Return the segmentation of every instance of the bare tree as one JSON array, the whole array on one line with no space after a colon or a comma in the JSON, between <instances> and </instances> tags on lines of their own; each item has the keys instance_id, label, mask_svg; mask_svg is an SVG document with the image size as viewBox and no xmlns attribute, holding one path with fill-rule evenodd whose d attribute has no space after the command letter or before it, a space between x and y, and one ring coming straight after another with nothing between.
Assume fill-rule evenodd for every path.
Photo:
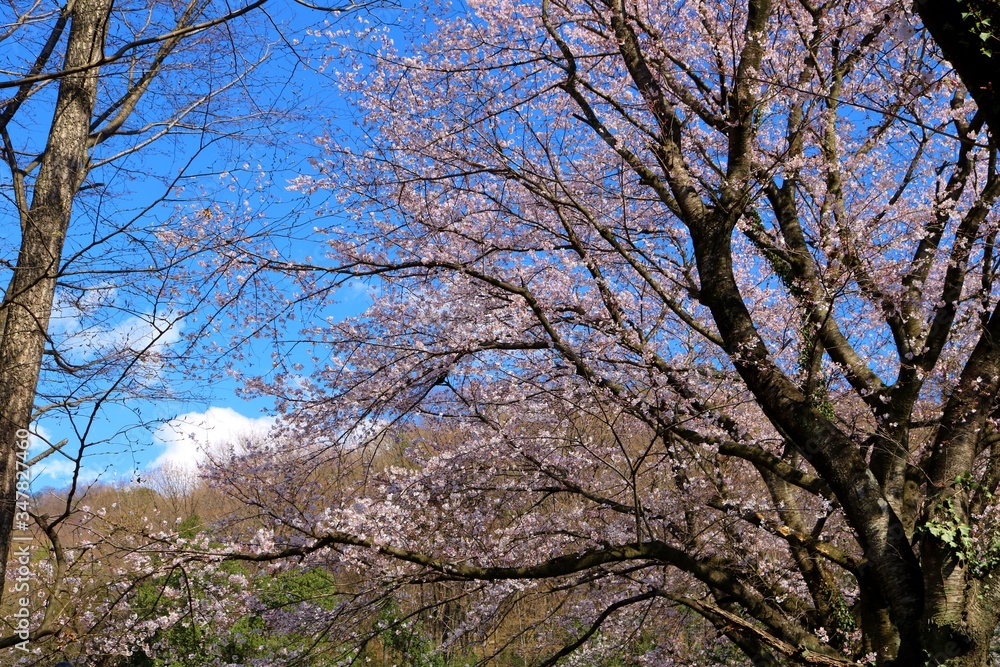
<instances>
[{"instance_id":1,"label":"bare tree","mask_svg":"<svg viewBox=\"0 0 1000 667\"><path fill-rule=\"evenodd\" d=\"M109 0L72 0L59 4L33 0L8 3L0 16L0 41L5 43L0 84L0 152L9 173L0 186L7 226L0 250L0 269L8 276L0 307L0 569L4 571L18 499L18 472L27 462L19 447L34 417L59 410L70 422L79 446L69 453L66 442L55 443L40 456L64 455L75 471L64 514L70 511L86 444L95 440L94 421L110 402L165 397L163 375L190 350L171 350L186 315L206 306L212 289L225 281L220 276L243 265L235 248L252 246L266 235L253 212L228 210L226 197L217 197L189 171L198 156L219 158L223 144L245 146L263 140L279 118L280 91L290 71L270 64L276 50L289 46L262 0L236 4L206 0L165 3L113 3ZM72 320L70 331L51 327L54 310ZM217 187L239 189L248 185L234 177ZM229 196L238 209L244 193ZM223 299L212 307L226 308L233 302Z\"/></svg>"}]
</instances>

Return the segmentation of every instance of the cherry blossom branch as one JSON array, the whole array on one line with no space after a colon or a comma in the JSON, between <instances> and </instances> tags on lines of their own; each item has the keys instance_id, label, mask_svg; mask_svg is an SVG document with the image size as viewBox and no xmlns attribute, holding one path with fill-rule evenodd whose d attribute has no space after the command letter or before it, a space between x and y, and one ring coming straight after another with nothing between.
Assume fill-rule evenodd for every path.
<instances>
[{"instance_id":1,"label":"cherry blossom branch","mask_svg":"<svg viewBox=\"0 0 1000 667\"><path fill-rule=\"evenodd\" d=\"M859 663L846 659L837 657L786 642L763 631L756 626L714 604L686 596L666 594L668 598L693 610L707 618L721 618L727 623L732 624L753 636L782 655L801 664L812 665L820 665L826 667L862 667Z\"/></svg>"}]
</instances>

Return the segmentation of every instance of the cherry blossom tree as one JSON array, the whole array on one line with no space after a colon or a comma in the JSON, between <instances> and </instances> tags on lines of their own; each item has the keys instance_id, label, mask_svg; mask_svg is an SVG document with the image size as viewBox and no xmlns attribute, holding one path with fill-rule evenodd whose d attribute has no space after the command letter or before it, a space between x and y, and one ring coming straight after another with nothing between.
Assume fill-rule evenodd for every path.
<instances>
[{"instance_id":1,"label":"cherry blossom tree","mask_svg":"<svg viewBox=\"0 0 1000 667\"><path fill-rule=\"evenodd\" d=\"M683 609L698 615L755 664L986 665L998 620L996 495L1000 474L996 400L1000 385L1000 309L996 281L996 155L984 90L967 90L968 69L952 70L916 16L898 2L670 2L476 1L468 14L441 10L427 36L402 47L390 28L331 33L341 52L330 61L357 110L356 129L329 129L315 175L300 177L296 187L335 195L326 234L329 261L308 266L316 301L347 279L369 285L374 303L365 315L343 323L319 322L293 341L310 345L316 368L257 383L283 399L294 447L262 447L214 466L210 477L274 526L248 557L266 561L294 556L393 583L461 582L491 591L457 634L495 621L507 601L530 595L565 596L550 663L575 651L600 651ZM393 467L372 464L388 437L406 440L407 460ZM644 656L653 665L685 658L663 632Z\"/></svg>"}]
</instances>

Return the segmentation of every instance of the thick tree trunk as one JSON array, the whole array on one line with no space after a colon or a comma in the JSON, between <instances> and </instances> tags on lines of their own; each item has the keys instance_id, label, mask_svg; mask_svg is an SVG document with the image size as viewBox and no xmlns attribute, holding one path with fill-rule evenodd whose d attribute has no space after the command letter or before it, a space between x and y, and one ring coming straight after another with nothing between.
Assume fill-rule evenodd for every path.
<instances>
[{"instance_id":1,"label":"thick tree trunk","mask_svg":"<svg viewBox=\"0 0 1000 667\"><path fill-rule=\"evenodd\" d=\"M993 611L996 607L996 595L985 589L979 580L971 580L963 592L938 596L935 591L929 591L928 600L934 613L925 633L925 643L929 666L946 665L950 667L985 667L991 664L989 654L998 617Z\"/></svg>"},{"instance_id":2,"label":"thick tree trunk","mask_svg":"<svg viewBox=\"0 0 1000 667\"><path fill-rule=\"evenodd\" d=\"M982 582L989 581L971 571L972 567L958 552L933 536L925 534L921 541L921 559L927 594L925 610L925 641L929 664L962 667L979 667L990 664L989 651L998 618L995 610L1000 602L1000 595ZM935 491L928 499L926 521L960 526L969 524L969 491L957 481L969 473L978 454L977 441L998 390L997 374L1000 370L1000 353L995 342L1000 332L1000 311L999 307L993 314L985 331L963 373L962 382L953 394L946 409L929 472L930 483ZM924 24L974 99L995 144L1000 128L1000 3L995 0L918 0L913 4Z\"/></svg>"},{"instance_id":3,"label":"thick tree trunk","mask_svg":"<svg viewBox=\"0 0 1000 667\"><path fill-rule=\"evenodd\" d=\"M69 224L73 200L88 170L88 137L97 94L99 70L96 66L61 77L53 119L32 197L30 209L21 215L22 241L15 270L0 311L3 322L0 344L0 477L0 572L5 572L10 545L17 497L17 431L27 428L31 418L63 246ZM70 71L98 62L102 56L112 4L112 0L78 0L71 14L71 24L64 67Z\"/></svg>"},{"instance_id":4,"label":"thick tree trunk","mask_svg":"<svg viewBox=\"0 0 1000 667\"><path fill-rule=\"evenodd\" d=\"M995 135L1000 129L1000 31L1000 2L996 0L918 0L913 4L915 9L944 55L952 65L985 117L985 121Z\"/></svg>"}]
</instances>

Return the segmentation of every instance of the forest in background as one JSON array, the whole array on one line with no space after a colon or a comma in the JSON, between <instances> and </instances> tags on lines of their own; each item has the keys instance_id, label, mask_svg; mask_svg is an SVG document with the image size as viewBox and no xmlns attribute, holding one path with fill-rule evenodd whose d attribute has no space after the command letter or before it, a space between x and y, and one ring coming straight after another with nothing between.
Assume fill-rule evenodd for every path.
<instances>
[{"instance_id":1,"label":"forest in background","mask_svg":"<svg viewBox=\"0 0 1000 667\"><path fill-rule=\"evenodd\" d=\"M190 471L170 467L154 470L142 485L91 486L57 542L68 556L59 591L43 586L38 601L68 597L68 604L45 615L57 619L59 629L46 643L45 660L68 659L74 664L115 667L194 667L209 664L294 664L316 666L351 664L451 667L480 664L508 667L542 664L574 638L574 629L552 623L565 606L587 604L588 587L549 586L526 592L509 591L502 601L485 599L492 592L458 581L394 577L375 598L367 588L373 584L352 567L275 566L250 560L182 560L166 565L178 539L207 548L228 543L249 545L271 526L268 519L247 511L246 503L201 481ZM622 666L642 664L642 657L664 634L703 664L738 664L739 656L731 647L719 643L709 625L693 613L680 610L663 618L650 618L637 633L593 637L604 653L599 664ZM378 456L364 463L364 475L389 467L413 467L405 452L427 445L416 432L384 443ZM30 563L37 581L53 580L55 561L49 548L35 550ZM35 497L36 512L43 517L58 515L65 500L62 493L51 489ZM346 620L332 613L356 595L365 598L369 607L353 611L348 637L338 625ZM552 514L570 510L566 500L553 499L544 509ZM1 613L12 619L18 607L9 597ZM487 613L476 630L469 627L469 615ZM156 547L157 537L171 540L170 548ZM309 607L332 616L305 613ZM289 614L305 616L289 624ZM46 535L37 534L38 543L46 544Z\"/></svg>"}]
</instances>

